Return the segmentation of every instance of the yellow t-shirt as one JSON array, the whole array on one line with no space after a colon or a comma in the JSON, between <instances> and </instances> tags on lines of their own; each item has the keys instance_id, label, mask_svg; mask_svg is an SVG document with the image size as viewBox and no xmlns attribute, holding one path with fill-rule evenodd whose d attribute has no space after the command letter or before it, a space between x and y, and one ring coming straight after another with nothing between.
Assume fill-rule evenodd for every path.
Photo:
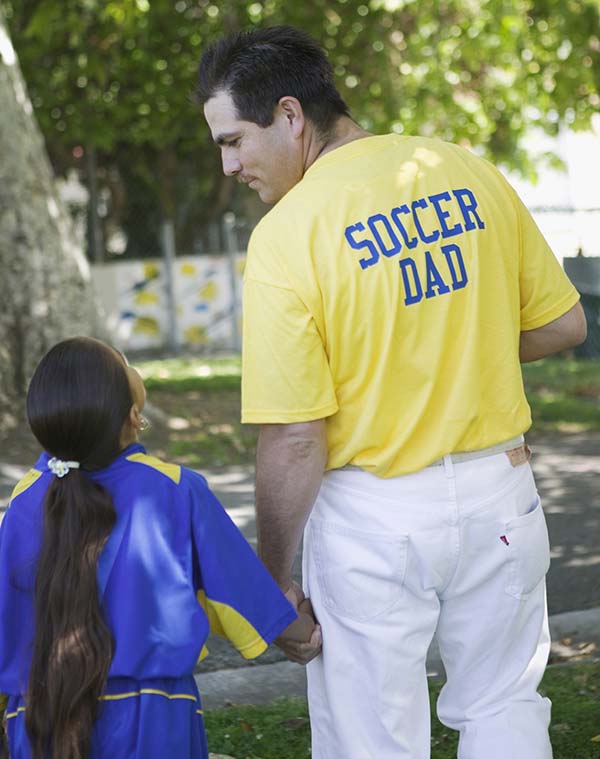
<instances>
[{"instance_id":1,"label":"yellow t-shirt","mask_svg":"<svg viewBox=\"0 0 600 759\"><path fill-rule=\"evenodd\" d=\"M260 222L251 237L245 273L243 317L242 421L250 423L290 423L326 418L330 469L352 464L385 478L416 471L449 452L477 450L509 439L528 429L532 421L524 392L518 353L520 331L540 327L566 313L579 298L530 215L508 183L491 164L461 148L435 139L389 135L359 139L322 156Z\"/></svg>"}]
</instances>

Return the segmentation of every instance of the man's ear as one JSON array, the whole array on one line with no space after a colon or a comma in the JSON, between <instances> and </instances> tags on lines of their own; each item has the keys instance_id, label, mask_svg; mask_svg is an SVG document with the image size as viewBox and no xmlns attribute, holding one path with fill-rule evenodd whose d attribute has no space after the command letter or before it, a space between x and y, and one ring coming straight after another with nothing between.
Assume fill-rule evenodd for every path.
<instances>
[{"instance_id":1,"label":"man's ear","mask_svg":"<svg viewBox=\"0 0 600 759\"><path fill-rule=\"evenodd\" d=\"M299 138L303 132L305 124L305 118L302 107L298 99L292 96L284 96L279 101L277 107L287 122L294 138Z\"/></svg>"}]
</instances>

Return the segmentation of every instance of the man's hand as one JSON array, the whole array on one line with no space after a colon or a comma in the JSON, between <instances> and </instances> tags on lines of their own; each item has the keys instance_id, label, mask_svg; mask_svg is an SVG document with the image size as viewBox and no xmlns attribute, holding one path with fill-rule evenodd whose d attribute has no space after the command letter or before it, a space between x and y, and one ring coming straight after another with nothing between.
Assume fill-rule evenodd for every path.
<instances>
[{"instance_id":1,"label":"man's hand","mask_svg":"<svg viewBox=\"0 0 600 759\"><path fill-rule=\"evenodd\" d=\"M317 622L309 599L305 598L304 593L297 583L293 582L285 594L289 601L297 608L298 618L290 625L284 631L275 641L276 645L284 652L288 659L300 664L305 665L319 654L322 648L322 636L320 626Z\"/></svg>"},{"instance_id":2,"label":"man's hand","mask_svg":"<svg viewBox=\"0 0 600 759\"><path fill-rule=\"evenodd\" d=\"M259 556L290 602L298 611L298 619L284 631L275 642L292 661L305 665L321 652L321 630L315 619L312 609L300 586L292 581L292 568L304 528L318 493L327 461L327 445L325 419L299 423L261 425L257 448L256 485L256 507Z\"/></svg>"},{"instance_id":3,"label":"man's hand","mask_svg":"<svg viewBox=\"0 0 600 759\"><path fill-rule=\"evenodd\" d=\"M297 609L299 609L300 605L306 598L305 594L300 584L293 580L289 583L289 587L285 590L281 588L289 602ZM312 606L311 611L312 613Z\"/></svg>"}]
</instances>

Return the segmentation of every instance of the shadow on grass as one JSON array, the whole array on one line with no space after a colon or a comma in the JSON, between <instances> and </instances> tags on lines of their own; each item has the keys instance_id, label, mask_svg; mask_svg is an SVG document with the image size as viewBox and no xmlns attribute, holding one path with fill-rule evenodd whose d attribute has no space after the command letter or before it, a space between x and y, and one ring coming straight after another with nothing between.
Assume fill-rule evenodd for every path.
<instances>
[{"instance_id":1,"label":"shadow on grass","mask_svg":"<svg viewBox=\"0 0 600 759\"><path fill-rule=\"evenodd\" d=\"M306 702L302 700L282 700L266 706L239 706L207 712L205 716L209 747L212 752L227 754L235 758L268 759L303 759L310 756L310 730ZM550 732L555 759L600 759L600 661L547 669L540 691L553 701L553 714ZM438 682L429 682L432 708L432 759L455 759L458 740L455 732L443 726L435 717L435 702L442 685Z\"/></svg>"}]
</instances>

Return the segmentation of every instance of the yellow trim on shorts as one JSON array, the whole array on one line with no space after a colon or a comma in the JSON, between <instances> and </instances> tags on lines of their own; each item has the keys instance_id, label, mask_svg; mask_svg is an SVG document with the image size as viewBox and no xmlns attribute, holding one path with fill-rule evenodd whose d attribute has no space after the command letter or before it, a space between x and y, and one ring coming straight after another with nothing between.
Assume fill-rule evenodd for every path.
<instances>
[{"instance_id":1,"label":"yellow trim on shorts","mask_svg":"<svg viewBox=\"0 0 600 759\"><path fill-rule=\"evenodd\" d=\"M117 694L113 694L101 696L98 700L103 701L113 701L122 700L143 695L159 695L170 700L188 700L197 703L199 698L190 694L173 694L157 689L145 688L138 691ZM26 707L19 707L16 711L6 714L4 718L10 719L25 711ZM196 710L196 713L203 715L203 710Z\"/></svg>"},{"instance_id":2,"label":"yellow trim on shorts","mask_svg":"<svg viewBox=\"0 0 600 759\"><path fill-rule=\"evenodd\" d=\"M196 702L198 701L197 697L190 694L170 694L167 692L161 690L148 688L143 688L138 691L116 694L105 695L100 697L99 700L106 701L120 700L128 698L137 697L144 695L159 695L171 700L190 700Z\"/></svg>"},{"instance_id":3,"label":"yellow trim on shorts","mask_svg":"<svg viewBox=\"0 0 600 759\"><path fill-rule=\"evenodd\" d=\"M15 717L20 713L25 711L25 707L18 707L18 709L14 712L8 713L5 715L5 719L10 719Z\"/></svg>"}]
</instances>

